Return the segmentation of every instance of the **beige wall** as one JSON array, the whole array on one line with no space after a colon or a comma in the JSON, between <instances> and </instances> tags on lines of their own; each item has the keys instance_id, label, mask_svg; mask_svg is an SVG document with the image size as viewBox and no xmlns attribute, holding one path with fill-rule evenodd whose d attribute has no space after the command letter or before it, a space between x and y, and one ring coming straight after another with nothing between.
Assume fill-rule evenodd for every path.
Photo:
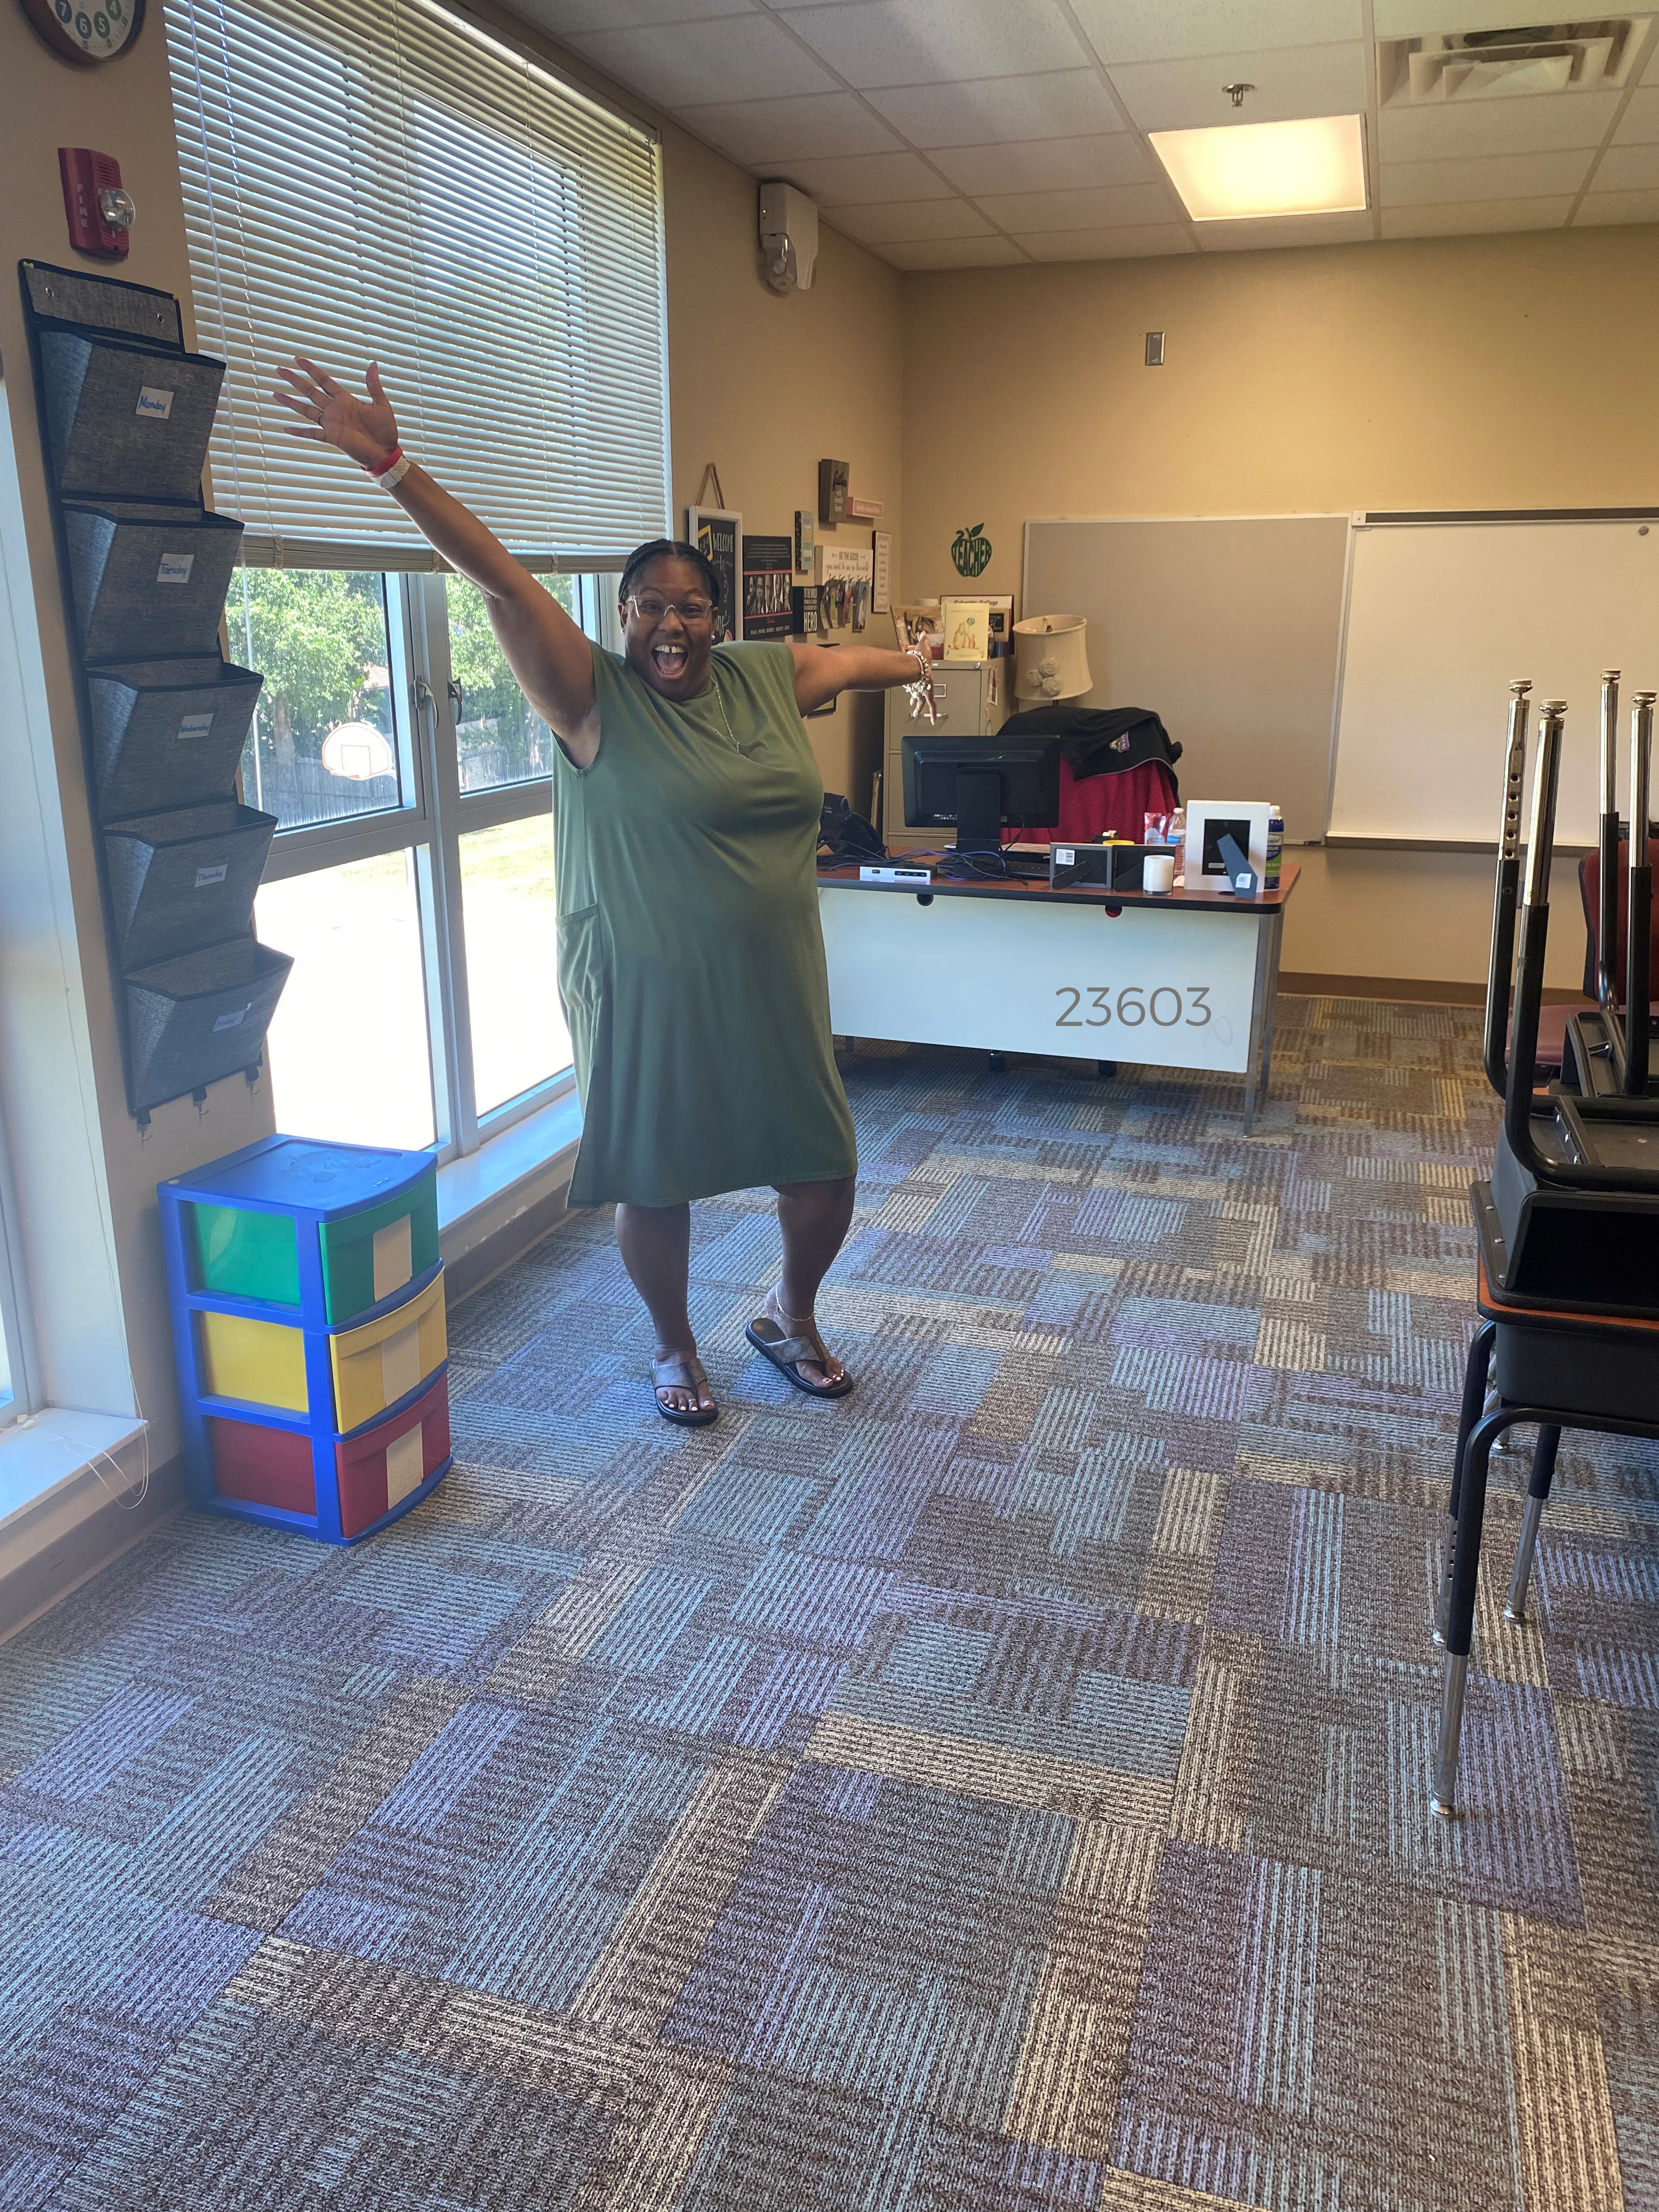
<instances>
[{"instance_id":1,"label":"beige wall","mask_svg":"<svg viewBox=\"0 0 1659 2212\"><path fill-rule=\"evenodd\" d=\"M1030 515L1263 514L1384 508L1632 505L1659 499L1659 423L1652 367L1659 350L1659 228L1647 227L915 276L906 283L904 345L906 592L933 592L951 576L950 539L963 524L982 522L994 549L982 585L1018 592L1024 523ZM1485 974L1490 866L1475 856L1328 854L1316 860L1287 918L1285 965L1305 971L1468 981ZM1575 917L1557 927L1551 982L1576 982L1583 944ZM1144 332L1166 332L1166 366L1144 367ZM1196 794L1202 760L1190 745L1184 773Z\"/></svg>"},{"instance_id":2,"label":"beige wall","mask_svg":"<svg viewBox=\"0 0 1659 2212\"><path fill-rule=\"evenodd\" d=\"M852 460L855 488L888 501L887 523L896 528L900 465L901 279L857 246L826 231L816 289L783 300L768 293L757 273L754 182L670 125L664 129L676 528L707 459L718 462L727 497L753 531L787 531L796 506L816 505L816 460L825 453ZM74 686L15 279L0 284L0 356L17 470L21 531L40 636L42 747L57 777L36 842L64 839L63 885L79 951L65 1057L94 1084L103 1157L82 1164L76 1192L34 1175L22 1201L25 1266L46 1299L68 1220L76 1223L78 1267L116 1267L137 1401L152 1422L152 1456L158 1465L177 1451L178 1436L154 1194L158 1181L252 1141L271 1127L268 1085L250 1094L240 1079L212 1086L204 1115L186 1098L158 1109L144 1139L127 1113ZM179 294L189 314L188 268L160 9L132 54L100 71L57 62L11 6L0 10L0 79L6 86L7 128L0 135L0 265L13 271L20 257L98 269ZM115 155L140 212L125 264L80 264L67 244L55 149L73 142ZM0 961L6 1019L30 1028L64 1015L64 978L52 965L60 915L46 911L44 893L27 902L32 938L6 913ZM830 787L854 793L879 752L878 721L860 701L809 726ZM82 1360L47 1366L50 1395L115 1412L129 1411L128 1386L104 1340L87 1337ZM6 1101L15 1150L32 1171L64 1124L62 1098L39 1087ZM603 82L548 46L548 58L604 90ZM521 45L537 46L534 33L497 16ZM23 753L0 755L21 775Z\"/></svg>"},{"instance_id":3,"label":"beige wall","mask_svg":"<svg viewBox=\"0 0 1659 2212\"><path fill-rule=\"evenodd\" d=\"M137 1401L152 1421L152 1460L160 1465L178 1449L170 1335L162 1285L155 1189L158 1181L254 1139L271 1127L267 1085L251 1094L240 1078L212 1086L205 1115L186 1097L157 1110L146 1139L128 1115L74 686L15 270L20 257L100 270L187 297L187 264L160 9L133 52L103 70L86 70L58 62L14 7L0 9L0 82L5 83L5 126L0 142L0 353L36 617L46 729L0 732L0 757L19 775L32 737L58 784L41 801L45 834L54 840L61 811L64 890L81 957L70 985L69 1056L90 1071L103 1158L90 1162L56 1139L81 1112L80 1097L38 1083L25 1092L14 1080L6 1099L8 1125L19 1162L25 1267L40 1305L64 1283L64 1221L78 1224L73 1265L84 1288L77 1310L48 1312L46 1388L58 1400L116 1413L132 1410L127 1379L112 1356L98 1358L99 1379L87 1378L92 1310L110 1268L116 1270ZM115 155L140 212L125 264L81 262L68 246L56 150L60 143L91 146ZM5 1018L39 1032L65 1019L64 979L49 960L64 915L30 909L37 937L9 925L3 949ZM32 786L11 784L6 806L33 797Z\"/></svg>"},{"instance_id":4,"label":"beige wall","mask_svg":"<svg viewBox=\"0 0 1659 2212\"><path fill-rule=\"evenodd\" d=\"M880 526L894 533L895 587L901 551L902 284L900 272L824 226L812 290L775 296L759 276L756 179L719 156L638 96L605 80L588 64L485 0L451 0L453 5L657 128L662 135L668 285L667 315L675 534L681 534L708 461L714 461L728 506L742 514L747 533L787 535L798 507L816 512L817 459L828 456L849 461L854 492L884 501ZM864 808L881 751L881 701L849 696L806 726L826 784ZM820 532L823 542L869 546L871 525Z\"/></svg>"},{"instance_id":5,"label":"beige wall","mask_svg":"<svg viewBox=\"0 0 1659 2212\"><path fill-rule=\"evenodd\" d=\"M755 181L672 126L664 130L669 282L669 333L676 532L682 532L707 460L715 461L729 506L743 513L747 532L788 533L796 507L817 510L817 460L826 456L848 460L854 492L884 501L881 527L898 533L901 480L902 282L899 273L826 226L813 289L781 297L767 291L757 273ZM807 723L825 782L864 809L881 748L881 701L873 696L842 697L835 714ZM823 542L869 546L871 525L820 531ZM884 644L892 641L884 617L874 632Z\"/></svg>"}]
</instances>

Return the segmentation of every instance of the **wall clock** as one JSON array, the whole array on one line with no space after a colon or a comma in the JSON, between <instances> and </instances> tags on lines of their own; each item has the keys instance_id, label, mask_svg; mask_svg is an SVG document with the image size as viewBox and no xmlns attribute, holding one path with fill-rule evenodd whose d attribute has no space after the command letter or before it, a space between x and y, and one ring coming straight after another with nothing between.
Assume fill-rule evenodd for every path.
<instances>
[{"instance_id":1,"label":"wall clock","mask_svg":"<svg viewBox=\"0 0 1659 2212\"><path fill-rule=\"evenodd\" d=\"M62 59L84 66L97 66L118 58L136 43L143 25L145 0L20 0L25 14L45 43Z\"/></svg>"}]
</instances>

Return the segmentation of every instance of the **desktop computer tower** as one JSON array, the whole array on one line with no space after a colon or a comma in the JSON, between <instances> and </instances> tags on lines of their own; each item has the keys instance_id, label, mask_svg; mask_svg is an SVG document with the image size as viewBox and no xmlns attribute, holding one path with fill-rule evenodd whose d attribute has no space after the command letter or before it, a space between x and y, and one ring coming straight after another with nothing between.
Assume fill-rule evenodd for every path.
<instances>
[{"instance_id":1,"label":"desktop computer tower","mask_svg":"<svg viewBox=\"0 0 1659 2212\"><path fill-rule=\"evenodd\" d=\"M1012 659L1004 658L978 662L939 662L934 665L934 694L939 712L937 724L911 719L908 696L902 687L886 693L881 816L876 826L891 853L922 848L935 849L955 842L951 832L938 829L907 830L904 823L902 741L906 734L964 737L996 735L1012 710L1011 696L1014 667Z\"/></svg>"}]
</instances>

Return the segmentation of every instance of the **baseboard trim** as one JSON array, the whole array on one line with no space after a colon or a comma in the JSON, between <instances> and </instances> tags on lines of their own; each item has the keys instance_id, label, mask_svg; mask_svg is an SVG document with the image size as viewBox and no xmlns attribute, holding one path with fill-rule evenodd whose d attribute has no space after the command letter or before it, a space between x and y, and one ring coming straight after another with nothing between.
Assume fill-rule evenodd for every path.
<instances>
[{"instance_id":1,"label":"baseboard trim","mask_svg":"<svg viewBox=\"0 0 1659 2212\"><path fill-rule=\"evenodd\" d=\"M1338 975L1281 970L1277 984L1284 995L1344 998L1390 1002L1478 1006L1486 1004L1486 982L1450 982L1393 976ZM1546 987L1542 994L1543 1003L1550 1005L1589 1004L1577 989Z\"/></svg>"},{"instance_id":2,"label":"baseboard trim","mask_svg":"<svg viewBox=\"0 0 1659 2212\"><path fill-rule=\"evenodd\" d=\"M83 1519L0 1578L0 1644L17 1633L112 1564L185 1508L182 1460L175 1458L150 1474L143 1498L136 1506L108 1498Z\"/></svg>"},{"instance_id":3,"label":"baseboard trim","mask_svg":"<svg viewBox=\"0 0 1659 2212\"><path fill-rule=\"evenodd\" d=\"M559 1227L572 1211L568 1203L568 1177L559 1187L524 1209L465 1252L446 1262L445 1277L447 1300L453 1305L469 1297L525 1255L531 1249Z\"/></svg>"}]
</instances>

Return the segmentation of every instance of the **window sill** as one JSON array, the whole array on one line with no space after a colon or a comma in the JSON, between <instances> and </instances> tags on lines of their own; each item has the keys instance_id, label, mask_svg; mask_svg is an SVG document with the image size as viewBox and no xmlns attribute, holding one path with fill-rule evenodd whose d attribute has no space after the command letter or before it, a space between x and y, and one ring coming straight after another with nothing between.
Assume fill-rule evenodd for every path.
<instances>
[{"instance_id":1,"label":"window sill","mask_svg":"<svg viewBox=\"0 0 1659 2212\"><path fill-rule=\"evenodd\" d=\"M562 1210L582 1122L580 1104L574 1088L486 1140L476 1152L450 1161L438 1170L437 1188L441 1253L451 1278L451 1296L464 1296L554 1224Z\"/></svg>"},{"instance_id":2,"label":"window sill","mask_svg":"<svg viewBox=\"0 0 1659 2212\"><path fill-rule=\"evenodd\" d=\"M145 1424L133 1419L53 1407L24 1417L0 1431L0 1575L14 1569L86 1517L88 1492L103 1490L113 1496L124 1485L135 1488L142 1475Z\"/></svg>"}]
</instances>

